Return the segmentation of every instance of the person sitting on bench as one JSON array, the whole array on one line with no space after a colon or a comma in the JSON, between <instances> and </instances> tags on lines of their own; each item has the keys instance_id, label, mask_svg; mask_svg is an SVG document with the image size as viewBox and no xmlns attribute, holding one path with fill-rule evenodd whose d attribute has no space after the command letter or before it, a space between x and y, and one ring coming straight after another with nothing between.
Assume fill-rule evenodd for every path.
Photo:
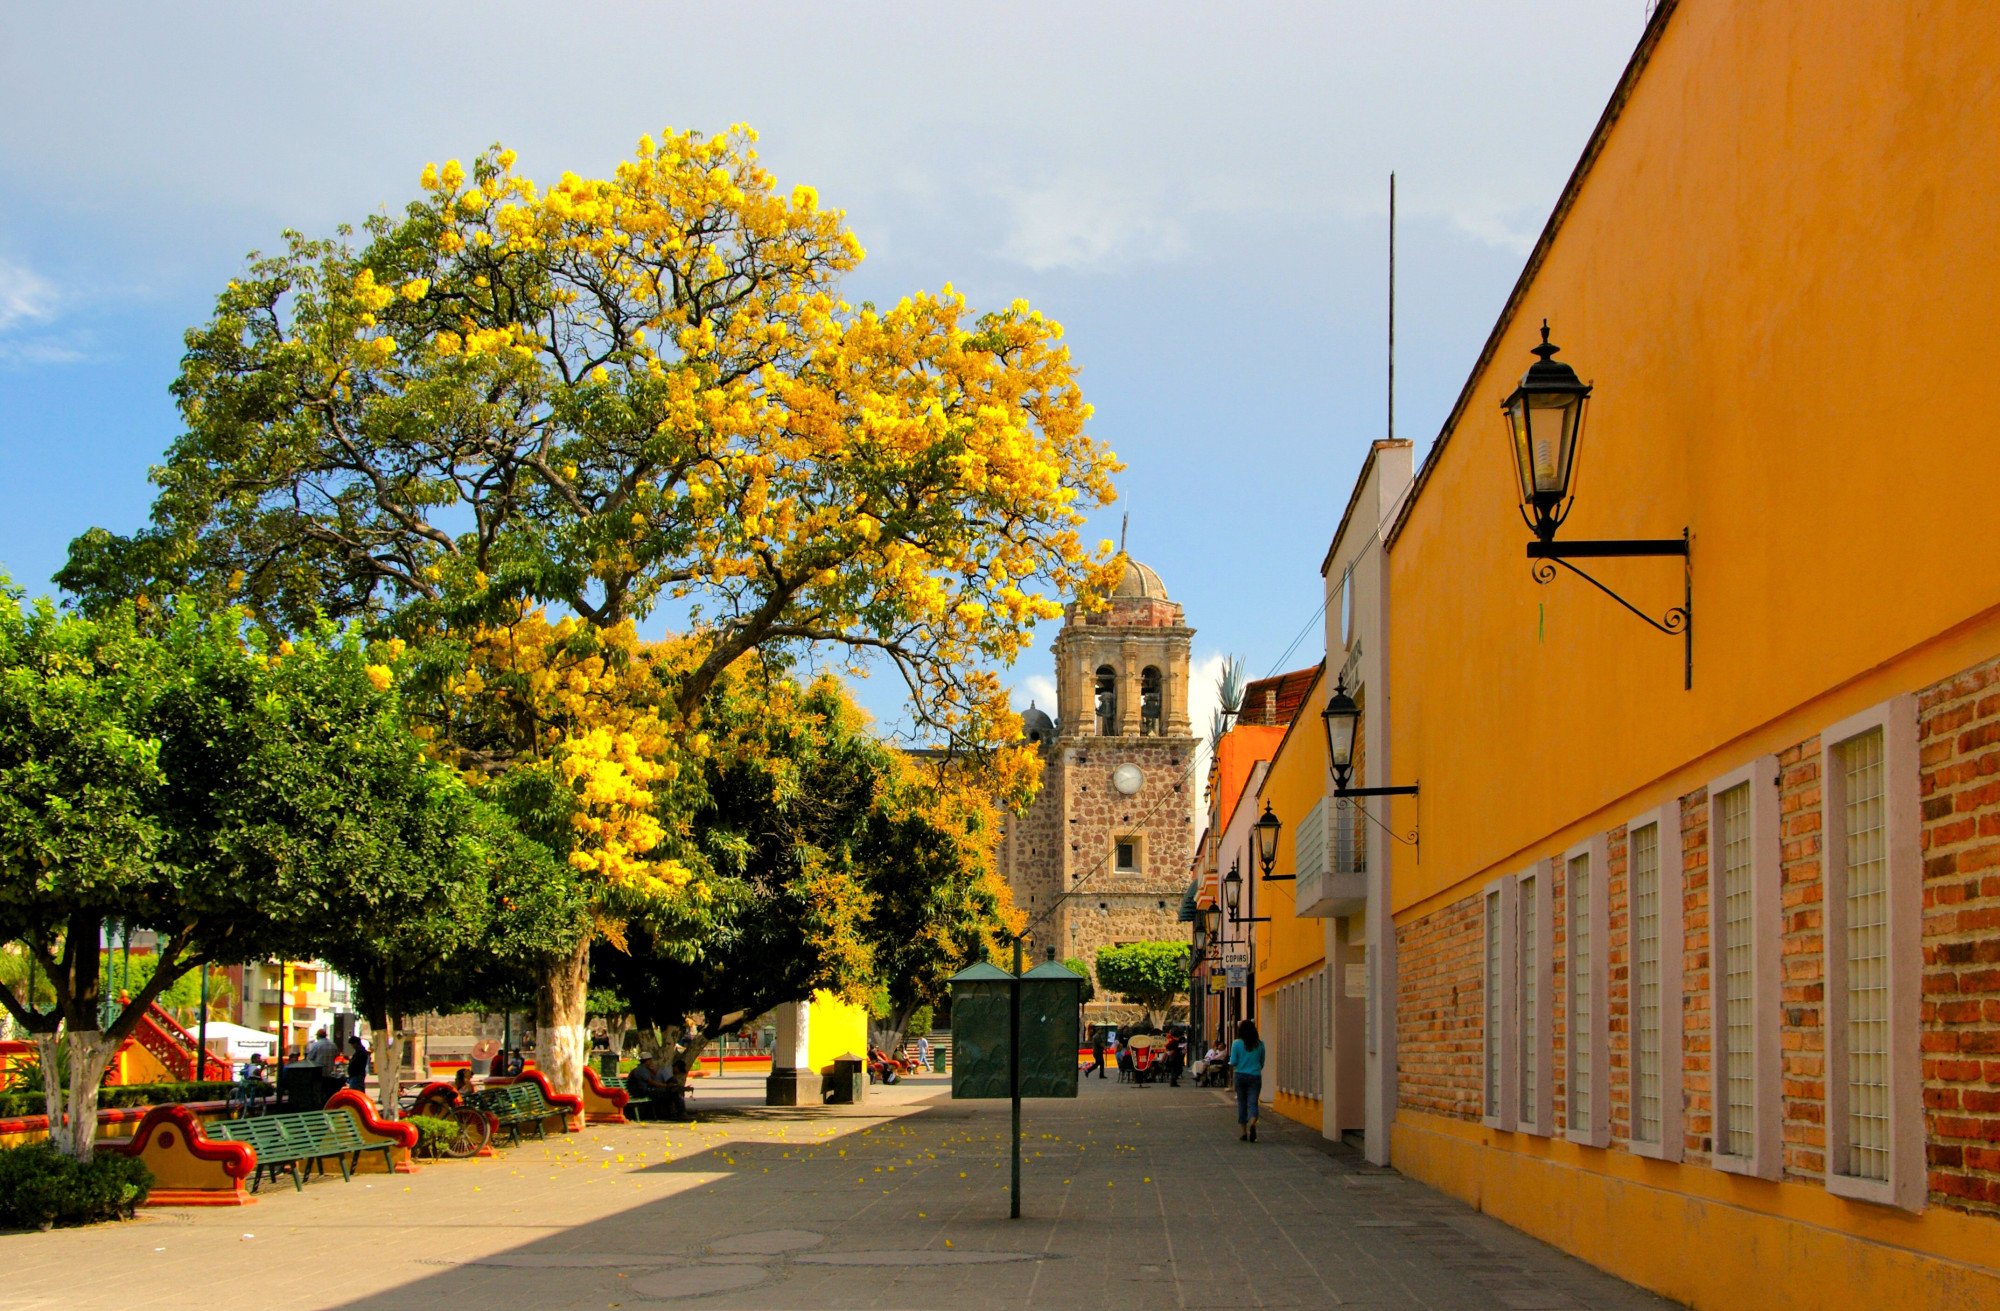
<instances>
[{"instance_id":1,"label":"person sitting on bench","mask_svg":"<svg viewBox=\"0 0 2000 1311\"><path fill-rule=\"evenodd\" d=\"M675 1120L685 1119L686 1065L677 1059L672 1077L663 1076L658 1069L663 1057L657 1053L648 1057L626 1077L625 1086L632 1106L643 1104L645 1110L634 1112L640 1119L665 1118Z\"/></svg>"}]
</instances>

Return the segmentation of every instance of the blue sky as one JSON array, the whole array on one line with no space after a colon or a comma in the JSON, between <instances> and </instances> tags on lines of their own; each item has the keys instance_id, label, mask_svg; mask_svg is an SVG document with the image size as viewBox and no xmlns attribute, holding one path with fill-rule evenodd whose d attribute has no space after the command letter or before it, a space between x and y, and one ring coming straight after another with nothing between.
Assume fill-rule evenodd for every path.
<instances>
[{"instance_id":1,"label":"blue sky","mask_svg":"<svg viewBox=\"0 0 2000 1311\"><path fill-rule=\"evenodd\" d=\"M0 564L29 591L45 590L70 538L93 524L129 532L151 503L146 473L177 434L169 395L181 338L252 248L274 249L286 227L318 235L413 196L421 167L504 140L530 177L607 171L644 131L750 122L781 185L805 182L847 213L870 256L848 284L849 297L887 300L952 281L979 306L1025 297L1066 326L1100 437L1129 465L1093 536L1112 536L1129 509L1131 552L1157 568L1195 627L1198 671L1237 651L1257 676L1273 668L1319 604L1318 565L1369 441L1383 434L1386 176L1399 173L1398 434L1428 445L1643 27L1645 0L1327 0L1314 4L681 5L677 4L12 5L0 19ZM1039 653L1014 669L1021 697L1049 698ZM876 678L863 699L892 718L896 690ZM1282 664L1318 658L1314 631Z\"/></svg>"}]
</instances>

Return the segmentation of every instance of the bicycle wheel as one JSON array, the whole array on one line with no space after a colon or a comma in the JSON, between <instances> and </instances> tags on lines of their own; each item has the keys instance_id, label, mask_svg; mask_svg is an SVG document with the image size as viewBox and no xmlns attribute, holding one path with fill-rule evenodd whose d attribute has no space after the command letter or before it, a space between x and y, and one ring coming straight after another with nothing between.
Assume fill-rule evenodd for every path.
<instances>
[{"instance_id":1,"label":"bicycle wheel","mask_svg":"<svg viewBox=\"0 0 2000 1311\"><path fill-rule=\"evenodd\" d=\"M484 1113L467 1108L456 1111L454 1115L459 1127L457 1135L443 1147L447 1156L457 1159L463 1159L475 1156L486 1147L490 1139L492 1127L490 1122Z\"/></svg>"}]
</instances>

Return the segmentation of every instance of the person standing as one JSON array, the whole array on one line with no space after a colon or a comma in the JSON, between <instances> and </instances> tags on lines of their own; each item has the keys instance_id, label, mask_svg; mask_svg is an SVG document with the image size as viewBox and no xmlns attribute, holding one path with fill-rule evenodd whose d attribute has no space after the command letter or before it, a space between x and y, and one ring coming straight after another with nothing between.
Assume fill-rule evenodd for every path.
<instances>
[{"instance_id":1,"label":"person standing","mask_svg":"<svg viewBox=\"0 0 2000 1311\"><path fill-rule=\"evenodd\" d=\"M349 1038L350 1053L348 1058L346 1082L348 1088L365 1092L366 1081L369 1069L370 1058L369 1053L358 1035Z\"/></svg>"},{"instance_id":2,"label":"person standing","mask_svg":"<svg viewBox=\"0 0 2000 1311\"><path fill-rule=\"evenodd\" d=\"M1179 1087L1184 1059L1184 1047L1179 1034L1170 1031L1167 1038L1164 1053L1165 1071L1172 1087Z\"/></svg>"},{"instance_id":3,"label":"person standing","mask_svg":"<svg viewBox=\"0 0 2000 1311\"><path fill-rule=\"evenodd\" d=\"M1085 1070L1083 1077L1087 1077L1094 1071L1102 1081L1105 1077L1105 1059L1106 1043L1103 1028L1098 1028L1093 1031L1091 1046L1094 1062L1093 1066Z\"/></svg>"},{"instance_id":4,"label":"person standing","mask_svg":"<svg viewBox=\"0 0 2000 1311\"><path fill-rule=\"evenodd\" d=\"M1229 1063L1233 1072L1241 1141L1256 1142L1256 1136L1265 1049L1254 1021L1248 1019L1238 1022L1236 1038L1230 1052Z\"/></svg>"},{"instance_id":5,"label":"person standing","mask_svg":"<svg viewBox=\"0 0 2000 1311\"><path fill-rule=\"evenodd\" d=\"M924 1072L932 1072L932 1049L927 1035L920 1035L917 1044L918 1059Z\"/></svg>"},{"instance_id":6,"label":"person standing","mask_svg":"<svg viewBox=\"0 0 2000 1311\"><path fill-rule=\"evenodd\" d=\"M307 1045L304 1055L305 1060L317 1069L320 1082L319 1096L322 1103L342 1084L335 1071L338 1054L338 1047L329 1039L327 1029L323 1027L315 1031L312 1041Z\"/></svg>"}]
</instances>

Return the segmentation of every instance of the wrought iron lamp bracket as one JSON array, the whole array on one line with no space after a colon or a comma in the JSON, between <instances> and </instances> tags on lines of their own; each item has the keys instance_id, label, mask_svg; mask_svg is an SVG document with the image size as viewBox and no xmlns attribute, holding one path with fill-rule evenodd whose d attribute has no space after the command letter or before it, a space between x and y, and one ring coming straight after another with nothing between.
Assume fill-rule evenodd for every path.
<instances>
[{"instance_id":1,"label":"wrought iron lamp bracket","mask_svg":"<svg viewBox=\"0 0 2000 1311\"><path fill-rule=\"evenodd\" d=\"M1540 539L1527 543L1526 556L1533 561L1531 576L1539 583L1547 585L1557 577L1556 565L1571 571L1662 634L1684 638L1684 690L1692 687L1692 599L1691 534L1685 528L1681 537L1662 539L1594 540L1562 542ZM1636 557L1679 557L1683 560L1684 602L1667 610L1660 619L1653 618L1599 580L1570 562L1574 558L1631 558Z\"/></svg>"}]
</instances>

